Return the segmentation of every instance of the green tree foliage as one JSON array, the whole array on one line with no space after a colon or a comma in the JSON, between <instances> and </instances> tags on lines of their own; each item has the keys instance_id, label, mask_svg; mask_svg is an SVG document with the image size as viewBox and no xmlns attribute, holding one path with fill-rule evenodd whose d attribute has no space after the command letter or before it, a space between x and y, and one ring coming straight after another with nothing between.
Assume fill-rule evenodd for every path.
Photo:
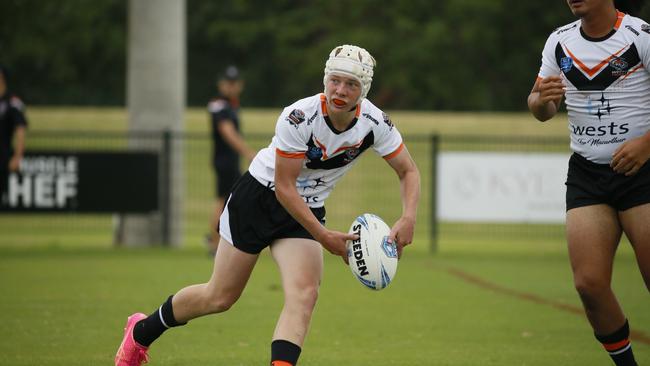
<instances>
[{"instance_id":1,"label":"green tree foliage","mask_svg":"<svg viewBox=\"0 0 650 366\"><path fill-rule=\"evenodd\" d=\"M11 85L28 103L93 105L122 104L124 100L126 52L126 6L123 0L99 0L95 1L77 0L45 1L37 0L3 0L0 6L0 60L11 72Z\"/></svg>"},{"instance_id":2,"label":"green tree foliage","mask_svg":"<svg viewBox=\"0 0 650 366\"><path fill-rule=\"evenodd\" d=\"M363 46L373 54L378 62L370 98L385 108L451 110L525 110L525 101L539 68L543 43L552 30L574 20L565 1L473 0L406 0L391 2L372 0L266 0L187 0L188 100L189 105L204 105L216 91L215 78L228 64L237 64L243 70L247 85L243 102L247 106L282 106L322 90L322 71L328 52L337 45L347 43ZM14 71L14 86L29 102L45 104L123 104L125 99L127 0L63 0L57 1L23 0L5 0L0 13L0 61ZM640 16L650 20L650 4Z\"/></svg>"}]
</instances>

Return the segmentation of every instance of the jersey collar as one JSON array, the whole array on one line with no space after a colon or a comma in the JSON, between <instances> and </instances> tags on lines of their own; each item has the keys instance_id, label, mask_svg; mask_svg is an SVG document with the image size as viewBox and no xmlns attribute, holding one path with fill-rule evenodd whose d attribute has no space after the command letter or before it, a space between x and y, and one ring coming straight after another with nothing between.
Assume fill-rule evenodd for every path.
<instances>
[{"instance_id":1,"label":"jersey collar","mask_svg":"<svg viewBox=\"0 0 650 366\"><path fill-rule=\"evenodd\" d=\"M600 42L604 41L608 39L616 33L620 26L623 20L623 19L626 14L621 12L617 10L617 19L613 28L609 33L604 36L600 37L591 37L586 34L583 30L581 26L580 29L580 33L583 38L588 41L595 42Z\"/></svg>"},{"instance_id":2,"label":"jersey collar","mask_svg":"<svg viewBox=\"0 0 650 366\"><path fill-rule=\"evenodd\" d=\"M327 100L325 95L321 93L320 97L321 103L321 108L322 114L327 125L333 133L337 134L337 135L347 131L353 128L356 124L358 120L360 113L360 104L357 104L355 113L355 117L345 130L340 131L334 127L328 115L327 108Z\"/></svg>"}]
</instances>

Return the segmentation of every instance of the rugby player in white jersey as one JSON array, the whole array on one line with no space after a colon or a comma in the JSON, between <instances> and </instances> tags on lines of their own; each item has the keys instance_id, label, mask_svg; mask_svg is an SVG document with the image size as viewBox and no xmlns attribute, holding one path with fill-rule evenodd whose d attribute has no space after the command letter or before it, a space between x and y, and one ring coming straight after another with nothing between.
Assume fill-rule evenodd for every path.
<instances>
[{"instance_id":1,"label":"rugby player in white jersey","mask_svg":"<svg viewBox=\"0 0 650 366\"><path fill-rule=\"evenodd\" d=\"M398 246L398 253L412 241L420 188L419 173L398 132L387 115L365 98L371 85L375 60L364 48L344 44L331 51L324 70L324 93L301 99L283 110L277 121L275 136L269 146L258 153L247 171L233 187L220 220L221 240L215 258L213 273L208 282L183 288L171 297L149 316L138 312L129 317L122 342L115 358L116 366L141 365L147 358L148 346L168 328L184 324L197 317L226 311L236 302L246 285L260 252L268 245L280 272L285 300L271 343L271 366L296 366L307 333L322 277L322 247L335 255L346 258L346 240L355 239L354 235L326 229L324 202L336 183L366 149L373 148L399 176L402 201L402 215L393 226L390 235Z\"/></svg>"},{"instance_id":2,"label":"rugby player in white jersey","mask_svg":"<svg viewBox=\"0 0 650 366\"><path fill-rule=\"evenodd\" d=\"M611 287L614 256L623 232L631 242L646 288L650 288L650 156L650 26L644 21L633 16L642 6L642 1L586 0L567 0L570 9L579 20L555 30L549 37L544 48L540 72L528 99L529 109L538 120L545 121L553 117L559 108L563 97L566 101L573 154L569 162L566 199L567 209L566 228L569 253L576 288L596 337L617 365L637 365L631 348L629 324Z\"/></svg>"}]
</instances>

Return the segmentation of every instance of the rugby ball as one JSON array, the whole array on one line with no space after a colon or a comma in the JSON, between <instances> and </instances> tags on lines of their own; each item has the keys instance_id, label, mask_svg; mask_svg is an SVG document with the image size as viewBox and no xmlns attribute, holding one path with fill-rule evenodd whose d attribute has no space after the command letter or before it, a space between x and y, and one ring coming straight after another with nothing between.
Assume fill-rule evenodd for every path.
<instances>
[{"instance_id":1,"label":"rugby ball","mask_svg":"<svg viewBox=\"0 0 650 366\"><path fill-rule=\"evenodd\" d=\"M389 242L390 227L379 217L372 214L365 213L355 219L350 228L349 233L358 235L358 240L347 240L347 247L348 264L353 274L361 284L372 290L380 290L388 286L393 279L396 273L398 261L397 246L393 243Z\"/></svg>"}]
</instances>

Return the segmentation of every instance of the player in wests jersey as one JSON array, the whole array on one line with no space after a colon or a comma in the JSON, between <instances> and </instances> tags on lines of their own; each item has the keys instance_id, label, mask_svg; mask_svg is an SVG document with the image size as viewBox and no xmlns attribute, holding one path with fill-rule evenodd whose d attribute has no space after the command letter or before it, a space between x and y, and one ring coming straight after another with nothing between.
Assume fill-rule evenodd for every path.
<instances>
[{"instance_id":1,"label":"player in wests jersey","mask_svg":"<svg viewBox=\"0 0 650 366\"><path fill-rule=\"evenodd\" d=\"M631 348L629 323L611 288L613 261L622 233L626 234L633 247L646 287L650 288L650 156L650 26L644 21L631 15L641 9L642 1L587 0L567 0L570 9L579 20L555 30L549 37L544 48L540 72L528 99L529 109L538 120L546 121L556 114L564 97L566 101L573 154L569 162L566 199L567 211L566 225L568 248L576 288L596 337L617 365L637 365Z\"/></svg>"},{"instance_id":2,"label":"player in wests jersey","mask_svg":"<svg viewBox=\"0 0 650 366\"><path fill-rule=\"evenodd\" d=\"M364 48L344 44L331 51L324 70L324 92L298 101L285 109L278 118L275 134L269 146L258 153L247 171L236 183L231 192L220 220L221 241L218 247L212 276L207 283L185 287L172 296L150 315L136 313L129 317L122 342L116 356L116 365L139 365L147 359L148 346L168 328L185 324L190 320L207 314L225 312L236 302L246 285L260 252L268 246L280 271L285 301L271 341L271 366L292 366L297 364L315 305L322 276L323 263L322 248L346 259L346 240L356 239L354 235L326 229L324 202L336 183L353 165L364 151L371 148L384 159L399 177L402 197L402 215L393 226L389 237L397 243L399 253L412 241L420 186L419 173L397 129L387 115L365 98L370 88L376 61Z\"/></svg>"}]
</instances>

